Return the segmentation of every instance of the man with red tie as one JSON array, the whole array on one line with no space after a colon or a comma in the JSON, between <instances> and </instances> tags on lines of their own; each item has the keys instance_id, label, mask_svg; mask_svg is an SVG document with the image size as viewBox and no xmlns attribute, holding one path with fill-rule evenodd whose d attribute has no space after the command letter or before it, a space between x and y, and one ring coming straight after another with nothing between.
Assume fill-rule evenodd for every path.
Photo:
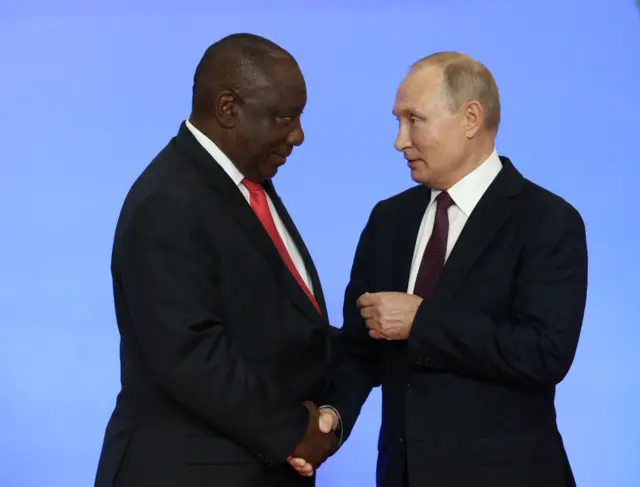
<instances>
[{"instance_id":1,"label":"man with red tie","mask_svg":"<svg viewBox=\"0 0 640 487\"><path fill-rule=\"evenodd\" d=\"M345 438L350 434L361 407L373 387L381 384L383 400L377 475L377 487L563 487L576 485L556 423L554 402L555 386L565 377L573 361L582 324L587 288L587 252L584 224L578 212L564 200L524 178L507 158L497 156L494 145L500 119L500 105L496 81L486 67L461 53L435 53L415 64L399 87L394 108L400 129L394 146L403 153L417 186L376 205L360 238L345 296L343 335L346 358L337 373L328 400L339 413ZM307 466L292 462L304 474Z\"/></svg>"},{"instance_id":2,"label":"man with red tie","mask_svg":"<svg viewBox=\"0 0 640 487\"><path fill-rule=\"evenodd\" d=\"M296 146L304 142L300 116L306 103L305 81L295 60L287 51L262 37L240 33L223 39L208 48L195 72L192 112L177 134L144 171L129 191L118 222L113 249L112 268L115 302L120 338L122 388L106 431L95 487L284 486L313 486L315 478L299 476L286 461L291 456L300 457L317 466L336 450L338 436L321 432L319 405L328 387L332 335L318 275L308 251L271 181Z\"/></svg>"}]
</instances>

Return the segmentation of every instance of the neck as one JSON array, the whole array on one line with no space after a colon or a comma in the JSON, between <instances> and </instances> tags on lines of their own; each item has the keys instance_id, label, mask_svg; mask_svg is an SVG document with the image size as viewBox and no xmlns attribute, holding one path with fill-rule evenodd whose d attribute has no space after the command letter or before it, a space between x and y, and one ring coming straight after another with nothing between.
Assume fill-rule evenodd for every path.
<instances>
[{"instance_id":1,"label":"neck","mask_svg":"<svg viewBox=\"0 0 640 487\"><path fill-rule=\"evenodd\" d=\"M453 173L452 173L446 186L443 190L448 190L457 183L480 166L488 159L495 149L493 140L487 140L472 145L462 161L458 166L458 169Z\"/></svg>"},{"instance_id":2,"label":"neck","mask_svg":"<svg viewBox=\"0 0 640 487\"><path fill-rule=\"evenodd\" d=\"M465 175L470 173L479 167L482 163L488 159L495 149L492 141L491 143L483 144L483 146L472 152L467 159L463 167L467 168L467 171Z\"/></svg>"},{"instance_id":3,"label":"neck","mask_svg":"<svg viewBox=\"0 0 640 487\"><path fill-rule=\"evenodd\" d=\"M255 182L262 182L259 177L243 166L243 153L238 153L228 131L216 125L191 115L189 118L189 122L217 146L229 159L244 176Z\"/></svg>"},{"instance_id":4,"label":"neck","mask_svg":"<svg viewBox=\"0 0 640 487\"><path fill-rule=\"evenodd\" d=\"M188 119L191 124L209 139L213 142L226 154L225 150L223 147L224 144L220 135L219 130L217 130L215 126L197 117L192 114Z\"/></svg>"}]
</instances>

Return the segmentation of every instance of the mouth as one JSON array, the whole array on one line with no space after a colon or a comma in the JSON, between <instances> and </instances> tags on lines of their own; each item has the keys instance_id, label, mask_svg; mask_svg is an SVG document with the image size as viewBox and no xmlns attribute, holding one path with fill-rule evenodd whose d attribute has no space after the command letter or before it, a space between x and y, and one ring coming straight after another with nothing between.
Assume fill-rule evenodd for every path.
<instances>
[{"instance_id":1,"label":"mouth","mask_svg":"<svg viewBox=\"0 0 640 487\"><path fill-rule=\"evenodd\" d=\"M273 159L278 163L276 164L281 165L285 164L287 159L288 155L284 155L280 153L276 152L274 152L272 153Z\"/></svg>"},{"instance_id":2,"label":"mouth","mask_svg":"<svg viewBox=\"0 0 640 487\"><path fill-rule=\"evenodd\" d=\"M271 158L274 163L279 166L284 165L286 161L286 158L279 154L273 153Z\"/></svg>"}]
</instances>

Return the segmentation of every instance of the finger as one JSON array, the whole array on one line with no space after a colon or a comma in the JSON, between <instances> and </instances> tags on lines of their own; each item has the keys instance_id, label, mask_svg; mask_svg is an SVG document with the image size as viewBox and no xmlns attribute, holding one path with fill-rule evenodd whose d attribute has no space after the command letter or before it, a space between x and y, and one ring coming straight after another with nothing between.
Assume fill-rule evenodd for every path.
<instances>
[{"instance_id":1,"label":"finger","mask_svg":"<svg viewBox=\"0 0 640 487\"><path fill-rule=\"evenodd\" d=\"M304 459L300 458L293 458L291 457L287 460L289 464L295 468L301 468L308 464L307 463Z\"/></svg>"},{"instance_id":2,"label":"finger","mask_svg":"<svg viewBox=\"0 0 640 487\"><path fill-rule=\"evenodd\" d=\"M309 476L313 474L313 466L301 458L292 458L290 457L287 461L299 474L305 476Z\"/></svg>"},{"instance_id":3,"label":"finger","mask_svg":"<svg viewBox=\"0 0 640 487\"><path fill-rule=\"evenodd\" d=\"M312 466L309 464L307 464L303 467L298 467L294 469L302 476L309 476L313 475L314 470Z\"/></svg>"},{"instance_id":4,"label":"finger","mask_svg":"<svg viewBox=\"0 0 640 487\"><path fill-rule=\"evenodd\" d=\"M295 468L294 470L300 475L304 477L308 477L312 476L314 471L311 465L308 465L305 469Z\"/></svg>"},{"instance_id":5,"label":"finger","mask_svg":"<svg viewBox=\"0 0 640 487\"><path fill-rule=\"evenodd\" d=\"M335 429L334 424L335 423L334 418L334 414L328 411L324 411L320 413L319 423L319 427L320 431L326 434L330 433Z\"/></svg>"},{"instance_id":6,"label":"finger","mask_svg":"<svg viewBox=\"0 0 640 487\"><path fill-rule=\"evenodd\" d=\"M357 301L356 304L358 308L369 306L372 304L371 299L372 295L370 293L366 292L360 296Z\"/></svg>"},{"instance_id":7,"label":"finger","mask_svg":"<svg viewBox=\"0 0 640 487\"><path fill-rule=\"evenodd\" d=\"M377 319L373 318L370 318L365 320L365 324L368 329L371 330L377 331L379 333L383 333L382 325L380 323Z\"/></svg>"},{"instance_id":8,"label":"finger","mask_svg":"<svg viewBox=\"0 0 640 487\"><path fill-rule=\"evenodd\" d=\"M388 338L384 335L376 330L370 329L369 334L371 338L378 340L388 340Z\"/></svg>"},{"instance_id":9,"label":"finger","mask_svg":"<svg viewBox=\"0 0 640 487\"><path fill-rule=\"evenodd\" d=\"M367 307L360 308L360 312L361 316L365 319L369 319L374 317L375 313L375 307L371 306L367 306Z\"/></svg>"}]
</instances>

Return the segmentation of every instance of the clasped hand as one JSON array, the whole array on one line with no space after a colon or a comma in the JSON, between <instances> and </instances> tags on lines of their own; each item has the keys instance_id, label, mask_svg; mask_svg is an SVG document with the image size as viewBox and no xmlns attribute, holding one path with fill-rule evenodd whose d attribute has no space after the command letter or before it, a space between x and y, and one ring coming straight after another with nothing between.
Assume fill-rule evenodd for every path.
<instances>
[{"instance_id":1,"label":"clasped hand","mask_svg":"<svg viewBox=\"0 0 640 487\"><path fill-rule=\"evenodd\" d=\"M338 441L334 432L338 425L338 419L336 415L332 410L323 408L319 411L312 402L305 402L304 404L309 411L309 424L302 442L298 446L287 460L290 465L302 476L312 476L315 468L317 468L330 456L338 449Z\"/></svg>"},{"instance_id":2,"label":"clasped hand","mask_svg":"<svg viewBox=\"0 0 640 487\"><path fill-rule=\"evenodd\" d=\"M418 309L423 300L420 296L397 292L380 292L378 293L364 293L357 301L357 305L368 329L371 337L378 340L408 340L414 319Z\"/></svg>"},{"instance_id":3,"label":"clasped hand","mask_svg":"<svg viewBox=\"0 0 640 487\"><path fill-rule=\"evenodd\" d=\"M404 340L408 339L416 313L423 299L418 296L397 292L381 292L377 293L364 293L357 301L357 305L372 338L388 340ZM337 437L333 434L338 425L339 419L332 410L327 408L320 411L310 401L304 404L309 411L309 425L302 442L287 460L290 465L302 476L312 476L315 468L319 466L338 449Z\"/></svg>"}]
</instances>

